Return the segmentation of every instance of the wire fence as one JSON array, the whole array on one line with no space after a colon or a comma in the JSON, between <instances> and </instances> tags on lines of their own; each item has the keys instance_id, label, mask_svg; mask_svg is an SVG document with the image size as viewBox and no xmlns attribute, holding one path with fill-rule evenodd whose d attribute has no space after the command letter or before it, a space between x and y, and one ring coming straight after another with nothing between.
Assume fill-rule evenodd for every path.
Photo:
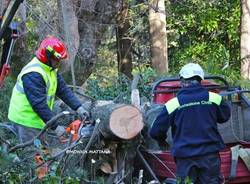
<instances>
[{"instance_id":1,"label":"wire fence","mask_svg":"<svg viewBox=\"0 0 250 184\"><path fill-rule=\"evenodd\" d=\"M23 3L26 9L27 14L27 18L26 18L29 22L26 27L27 31L25 34L32 34L36 33L38 36L38 42L48 35L53 35L64 41L65 41L65 37L64 33L67 32L60 22L60 13L58 9L58 3L56 0L50 1L40 0L42 1L32 0L25 0ZM99 22L95 20L88 20L81 17L77 17L79 26L84 25L85 32L95 31L99 30L96 28L103 26L108 27L111 34L106 34L110 37L114 36L114 30L117 25L115 21L107 22ZM101 16L113 14L118 12L119 8L114 10L107 10L102 12L96 11L94 7L90 9L85 8L81 5L73 5L73 9L78 11L76 13L83 11L87 12L96 16ZM77 55L78 59L84 59L88 58L89 52L82 52L86 54L81 54L81 52L78 52L78 48L73 44L69 43L68 47L70 47ZM94 34L94 38L90 38L95 42L99 42L104 41L105 37L104 38L105 34L100 32L96 34ZM96 6L95 5L92 1L92 6ZM80 42L84 40L81 37ZM32 24L34 26L28 26Z\"/></svg>"}]
</instances>

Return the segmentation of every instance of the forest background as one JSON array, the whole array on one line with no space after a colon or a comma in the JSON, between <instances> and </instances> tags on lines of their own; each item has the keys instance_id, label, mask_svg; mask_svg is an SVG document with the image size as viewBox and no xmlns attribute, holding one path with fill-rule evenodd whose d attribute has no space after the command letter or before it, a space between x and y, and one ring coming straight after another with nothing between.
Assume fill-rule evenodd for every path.
<instances>
[{"instance_id":1,"label":"forest background","mask_svg":"<svg viewBox=\"0 0 250 184\"><path fill-rule=\"evenodd\" d=\"M10 96L18 74L24 65L32 59L39 44L47 35L53 35L64 41L68 48L69 58L62 65L60 70L67 82L73 89L77 88L94 99L112 100L121 103L130 103L131 85L133 77L138 74L140 78L138 89L143 102L151 101L151 91L153 83L159 79L178 75L180 68L188 62L197 62L205 69L207 75L219 75L224 77L231 85L249 89L250 69L250 1L244 0L140 0L24 0L17 13L14 20L18 22L20 34L15 45L11 60L11 73L5 81L5 85L0 92L0 122L6 122ZM5 164L0 164L0 170L5 177L14 181L21 181L24 177L24 171L18 173L16 168L0 156L0 162ZM6 8L9 0L0 0L0 13Z\"/></svg>"},{"instance_id":2,"label":"forest background","mask_svg":"<svg viewBox=\"0 0 250 184\"><path fill-rule=\"evenodd\" d=\"M115 100L122 102L130 102L131 82L134 75L139 74L141 78L139 85L139 90L145 101L150 101L150 92L153 82L160 78L170 76L177 76L181 66L190 61L197 62L203 67L207 74L222 75L234 86L240 85L244 88L249 87L250 70L249 65L250 41L250 14L249 10L250 2L245 0L238 1L232 0L166 0L154 0L150 1L142 0L57 0L51 1L37 0L24 0L15 18L19 22L20 36L16 43L12 57L12 73L6 80L5 85L0 94L0 121L7 121L7 112L12 88L21 69L33 56L41 40L47 35L53 35L64 41L67 45L70 56L64 63L60 70L63 74L68 84L81 87L86 94L96 99ZM1 13L6 6L7 0L2 0L0 4Z\"/></svg>"}]
</instances>

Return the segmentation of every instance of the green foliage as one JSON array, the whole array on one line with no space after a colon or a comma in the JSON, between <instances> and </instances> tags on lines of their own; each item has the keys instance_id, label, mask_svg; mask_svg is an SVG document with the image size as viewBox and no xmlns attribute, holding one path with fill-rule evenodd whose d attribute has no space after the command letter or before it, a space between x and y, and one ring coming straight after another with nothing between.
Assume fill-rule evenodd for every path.
<instances>
[{"instance_id":1,"label":"green foliage","mask_svg":"<svg viewBox=\"0 0 250 184\"><path fill-rule=\"evenodd\" d=\"M240 75L240 44L239 36L240 14L240 2L236 1L225 1L221 0L217 1L188 0L182 3L178 2L172 3L167 7L170 14L169 18L167 20L168 29L172 30L169 35L169 55L170 71L179 71L180 67L191 59L201 64L209 74L217 74L226 76L228 80L233 83L239 79Z\"/></svg>"},{"instance_id":2,"label":"green foliage","mask_svg":"<svg viewBox=\"0 0 250 184\"><path fill-rule=\"evenodd\" d=\"M153 81L154 83L157 77L157 74L155 70L150 67L146 67L139 72L140 76L141 77L139 82L138 87L140 94L141 97L146 97L146 98L149 102L151 99L151 93ZM134 73L137 73L135 70Z\"/></svg>"},{"instance_id":3,"label":"green foliage","mask_svg":"<svg viewBox=\"0 0 250 184\"><path fill-rule=\"evenodd\" d=\"M148 5L144 3L138 3L138 1L132 0L130 2L129 16L130 14L130 28L127 34L128 34L129 37L133 38L132 47L133 59L134 69L140 67L149 66L151 61L150 56L150 41L149 43L150 37L149 33L148 12Z\"/></svg>"},{"instance_id":4,"label":"green foliage","mask_svg":"<svg viewBox=\"0 0 250 184\"><path fill-rule=\"evenodd\" d=\"M184 1L172 1L166 5L167 13L168 47L170 74L176 74L182 65L191 60L195 61L202 65L207 73L212 74L224 75L231 84L236 85L240 85L245 88L249 88L249 81L240 80L240 39L239 35L240 19L240 1L230 0L226 1L222 0L214 1L190 0ZM105 39L98 49L97 65L95 66L95 70L87 82L87 94L97 99L112 100L119 102L130 103L131 85L131 81L122 74L118 74L117 70L116 41L113 33L111 37ZM132 44L133 60L133 74L140 74L141 78L138 87L140 92L140 96L144 96L148 100L150 100L151 87L157 76L156 72L151 67L150 50L148 16L148 4L139 2L134 0L129 0L130 28L126 36L133 38ZM16 155L12 154L6 155L0 149L0 180L12 183L26 183L30 181L29 174L29 168L25 165L14 162ZM55 168L51 169L48 175L38 182L37 178L32 178L39 183L58 183L63 181L63 183L79 183L86 178L88 178L88 173L82 170L77 170L67 173L67 176L61 178ZM8 106L15 79L8 77L5 83L5 87L1 89L0 96L1 107L0 110L0 121L7 121ZM32 55L37 45L37 41L41 38L38 32L39 23L28 16L26 24L28 32L26 36L27 45L27 49ZM46 6L39 1L29 1L28 5L32 5L41 17L46 18ZM103 178L96 178L97 183L104 183ZM77 62L76 67L81 64L84 64ZM48 13L57 13L53 11ZM52 16L56 19L58 16ZM52 22L57 20L50 20Z\"/></svg>"},{"instance_id":5,"label":"green foliage","mask_svg":"<svg viewBox=\"0 0 250 184\"><path fill-rule=\"evenodd\" d=\"M80 168L71 168L67 169L69 170L65 175L61 176L59 172L55 172L55 167L53 167L59 164L56 162L51 165L49 171L42 179L38 179L34 174L34 163L30 165L27 164L27 159L26 162L24 157L24 161L15 153L10 153L6 154L0 147L0 180L4 183L8 183L12 184L19 183L29 183L52 184L56 184L60 183L71 184L77 184L84 183L88 183L89 179L89 175L86 170L84 170ZM93 183L98 184L104 184L105 182L104 178L102 177L95 177ZM24 156L23 152L18 154ZM33 173L33 175L30 174Z\"/></svg>"},{"instance_id":6,"label":"green foliage","mask_svg":"<svg viewBox=\"0 0 250 184\"><path fill-rule=\"evenodd\" d=\"M87 82L87 94L92 97L96 99L111 100L113 100L117 102L130 103L131 85L131 81L125 76L121 74L117 77L113 76L112 78L105 77L101 75L92 75ZM151 68L147 67L143 69L139 71L140 70L136 70L135 69L134 74L139 73L141 77L141 80L139 81L138 88L140 92L140 96L143 96L150 100L151 86L156 77L157 76L155 71Z\"/></svg>"},{"instance_id":7,"label":"green foliage","mask_svg":"<svg viewBox=\"0 0 250 184\"><path fill-rule=\"evenodd\" d=\"M4 87L1 89L0 90L0 105L1 103L0 110L0 122L6 121L7 119L8 110L9 104L10 99L13 87L15 83L15 80L10 77L7 77L5 81Z\"/></svg>"},{"instance_id":8,"label":"green foliage","mask_svg":"<svg viewBox=\"0 0 250 184\"><path fill-rule=\"evenodd\" d=\"M23 183L23 181L27 180L27 173L29 172L29 168L24 164L20 164L20 161L16 153L10 153L6 154L0 146L0 180L4 182L3 183L7 182L10 183ZM1 136L2 138L2 133Z\"/></svg>"},{"instance_id":9,"label":"green foliage","mask_svg":"<svg viewBox=\"0 0 250 184\"><path fill-rule=\"evenodd\" d=\"M122 73L120 77L112 78L113 79L107 78L101 78L104 76L94 76L89 79L87 83L87 93L90 97L91 96L96 99L110 100L114 100L114 98L119 98L119 101L127 102L128 100L129 90L130 88L129 81Z\"/></svg>"}]
</instances>

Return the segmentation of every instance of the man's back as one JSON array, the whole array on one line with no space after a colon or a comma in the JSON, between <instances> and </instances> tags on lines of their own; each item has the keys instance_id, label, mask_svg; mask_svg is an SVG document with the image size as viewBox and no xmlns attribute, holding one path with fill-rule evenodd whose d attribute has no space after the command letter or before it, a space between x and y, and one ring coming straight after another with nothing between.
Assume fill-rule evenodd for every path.
<instances>
[{"instance_id":1,"label":"man's back","mask_svg":"<svg viewBox=\"0 0 250 184\"><path fill-rule=\"evenodd\" d=\"M172 149L173 153L176 157L186 157L193 156L202 155L213 152L216 152L224 148L224 144L222 139L218 131L217 127L217 123L222 123L227 121L230 116L230 108L223 102L221 97L217 94L209 92L205 89L199 84L196 84L182 89L177 96L178 101L180 105L170 115L170 120L172 128L173 138L174 144Z\"/></svg>"},{"instance_id":2,"label":"man's back","mask_svg":"<svg viewBox=\"0 0 250 184\"><path fill-rule=\"evenodd\" d=\"M224 143L218 131L217 124L225 122L230 118L230 107L225 103L223 101L221 96L215 93L209 92L201 86L201 82L204 78L204 72L200 65L195 63L188 63L182 67L179 73L182 88L176 97L168 101L163 108L161 113L157 117L150 130L150 135L160 144L165 142L167 132L170 126L172 127L173 145L171 150L172 154L175 158L176 168L176 175L180 180L181 183L185 183L187 176L194 183L208 184L206 183L217 184L221 183L220 172L220 160L219 151L224 148Z\"/></svg>"},{"instance_id":3,"label":"man's back","mask_svg":"<svg viewBox=\"0 0 250 184\"><path fill-rule=\"evenodd\" d=\"M223 101L221 96L215 93L209 92L197 83L181 89L177 96L166 103L165 106L160 114L156 119L152 127L150 132L151 136L159 142L165 141L167 128L172 127L173 142L172 151L173 156L182 158L203 155L210 153L217 152L224 148L224 143L218 131L217 127L217 123L221 123L225 122L229 119L230 115L230 107Z\"/></svg>"}]
</instances>

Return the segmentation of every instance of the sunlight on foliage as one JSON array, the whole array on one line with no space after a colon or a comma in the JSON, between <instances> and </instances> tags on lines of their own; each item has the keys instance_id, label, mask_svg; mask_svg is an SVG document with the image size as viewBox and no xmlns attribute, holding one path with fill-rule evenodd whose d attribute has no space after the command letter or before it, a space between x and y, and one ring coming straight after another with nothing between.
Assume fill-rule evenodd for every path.
<instances>
[{"instance_id":1,"label":"sunlight on foliage","mask_svg":"<svg viewBox=\"0 0 250 184\"><path fill-rule=\"evenodd\" d=\"M212 1L214 2L197 0L195 1L189 0L184 3L176 2L167 7L170 13L169 19L167 19L168 29L177 31L172 31L169 42L173 41L177 41L177 45L171 45L169 49L169 59L170 69L172 72L181 69L179 68L190 60L190 59L202 65L207 73L223 75L232 83L234 83L239 80L240 74L240 42L238 32L240 21L240 2L234 1L229 3L226 1Z\"/></svg>"}]
</instances>

